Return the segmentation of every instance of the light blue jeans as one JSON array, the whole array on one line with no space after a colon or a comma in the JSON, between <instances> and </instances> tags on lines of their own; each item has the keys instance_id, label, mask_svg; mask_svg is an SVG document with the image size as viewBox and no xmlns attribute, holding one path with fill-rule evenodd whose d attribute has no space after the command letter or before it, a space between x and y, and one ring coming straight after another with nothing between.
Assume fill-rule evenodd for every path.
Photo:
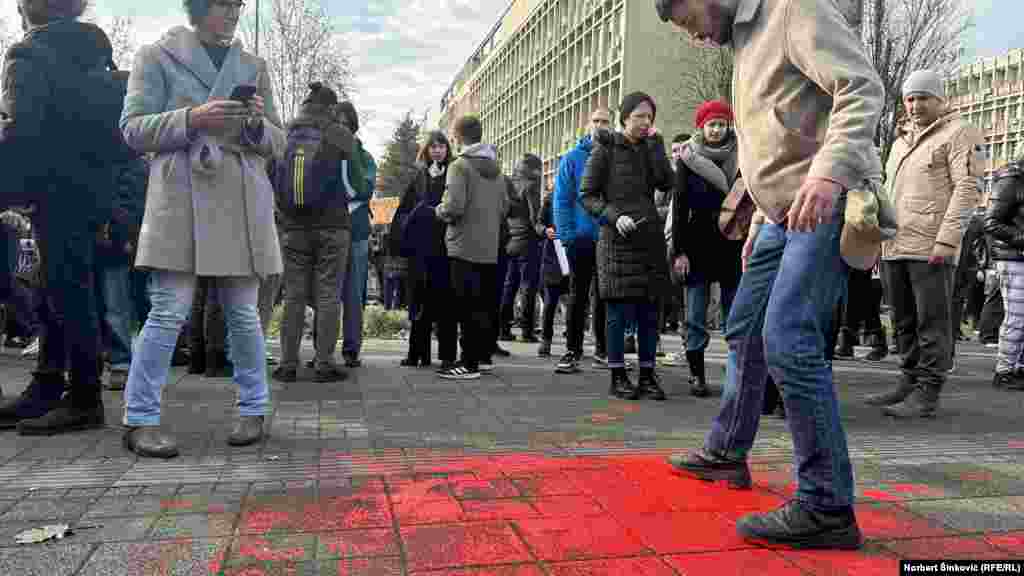
<instances>
[{"instance_id":1,"label":"light blue jeans","mask_svg":"<svg viewBox=\"0 0 1024 576\"><path fill-rule=\"evenodd\" d=\"M197 278L189 273L158 270L151 273L148 286L151 302L151 309L133 356L125 393L124 424L128 426L157 426L160 422L162 388L167 380L171 360L178 336L190 312ZM240 416L260 416L266 414L269 397L267 381L265 345L257 307L259 286L259 280L255 277L216 278L215 285L224 311L234 367L234 380L240 389L238 407Z\"/></svg>"},{"instance_id":2,"label":"light blue jeans","mask_svg":"<svg viewBox=\"0 0 1024 576\"><path fill-rule=\"evenodd\" d=\"M352 241L347 270L340 287L343 304L343 332L342 355L358 358L361 351L362 339L363 317L366 287L368 279L369 249L369 240Z\"/></svg>"},{"instance_id":3,"label":"light blue jeans","mask_svg":"<svg viewBox=\"0 0 1024 576\"><path fill-rule=\"evenodd\" d=\"M846 287L848 269L838 253L846 196L838 200L831 224L820 224L813 233L789 232L784 226L766 223L761 228L731 308L726 331L729 350L726 379L720 411L705 442L705 449L712 454L744 460L752 447L757 433L769 373L782 393L794 446L794 465L798 485L796 498L813 509L827 511L852 506L854 498L853 473L833 380L832 369L826 359L826 343L835 306Z\"/></svg>"},{"instance_id":4,"label":"light blue jeans","mask_svg":"<svg viewBox=\"0 0 1024 576\"><path fill-rule=\"evenodd\" d=\"M122 265L109 265L102 269L100 281L104 304L104 312L103 319L109 331L109 346L111 370L118 371L125 371L129 369L132 357L132 333L134 328L136 307L131 292L131 267L126 263Z\"/></svg>"}]
</instances>

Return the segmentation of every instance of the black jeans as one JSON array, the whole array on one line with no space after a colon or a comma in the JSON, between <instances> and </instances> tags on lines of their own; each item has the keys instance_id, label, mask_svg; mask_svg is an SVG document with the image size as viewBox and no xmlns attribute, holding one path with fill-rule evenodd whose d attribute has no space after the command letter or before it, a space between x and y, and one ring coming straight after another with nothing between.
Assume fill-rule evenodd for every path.
<instances>
[{"instance_id":1,"label":"black jeans","mask_svg":"<svg viewBox=\"0 0 1024 576\"><path fill-rule=\"evenodd\" d=\"M543 312L542 317L542 339L546 342L552 342L554 333L554 318L556 314L560 299L565 287L560 284L555 285L549 285L545 287Z\"/></svg>"},{"instance_id":2,"label":"black jeans","mask_svg":"<svg viewBox=\"0 0 1024 576\"><path fill-rule=\"evenodd\" d=\"M431 361L431 327L436 321L438 333L438 358L443 362L455 362L457 350L457 322L454 313L456 303L453 299L449 276L448 261L442 257L438 257L433 267L426 261L410 259L407 279L409 292L410 311L412 311L408 358L419 361ZM444 273L444 278L437 277Z\"/></svg>"},{"instance_id":3,"label":"black jeans","mask_svg":"<svg viewBox=\"0 0 1024 576\"><path fill-rule=\"evenodd\" d=\"M451 257L449 262L454 295L458 304L452 310L460 327L463 350L463 362L466 368L473 371L477 370L481 361L490 358L496 342L496 333L492 324L492 319L495 314L496 273L495 265L475 263Z\"/></svg>"},{"instance_id":4,"label":"black jeans","mask_svg":"<svg viewBox=\"0 0 1024 576\"><path fill-rule=\"evenodd\" d=\"M849 274L847 294L843 300L842 321L842 327L855 333L862 328L865 335L881 334L882 330L880 315L880 308L882 295L880 290L873 281L871 271L866 271L851 269Z\"/></svg>"},{"instance_id":5,"label":"black jeans","mask_svg":"<svg viewBox=\"0 0 1024 576\"><path fill-rule=\"evenodd\" d=\"M986 344L999 342L999 332L1005 316L1005 310L1000 285L996 282L992 282L986 289L986 294L984 304L980 316L978 328L980 341Z\"/></svg>"},{"instance_id":6,"label":"black jeans","mask_svg":"<svg viewBox=\"0 0 1024 576\"><path fill-rule=\"evenodd\" d=\"M939 388L943 385L952 362L953 339L951 313L954 267L947 265L932 265L926 262L901 260L883 262L883 273L887 277L886 281L899 350L902 357L901 367L905 375L916 381Z\"/></svg>"},{"instance_id":7,"label":"black jeans","mask_svg":"<svg viewBox=\"0 0 1024 576\"><path fill-rule=\"evenodd\" d=\"M589 305L591 286L597 283L596 243L589 240L577 239L568 255L572 272L570 288L570 309L568 321L568 336L567 349L582 357L584 335L584 325ZM600 299L599 290L595 289L595 298L592 324L594 334L597 355L607 355L606 328L606 307Z\"/></svg>"},{"instance_id":8,"label":"black jeans","mask_svg":"<svg viewBox=\"0 0 1024 576\"><path fill-rule=\"evenodd\" d=\"M503 279L504 283L501 305L501 331L507 331L513 323L516 297L522 287L524 294L523 313L519 323L523 336L528 337L533 335L535 331L535 312L540 270L540 243L536 241L530 241L524 254L508 258L507 271Z\"/></svg>"},{"instance_id":9,"label":"black jeans","mask_svg":"<svg viewBox=\"0 0 1024 576\"><path fill-rule=\"evenodd\" d=\"M87 409L93 408L100 400L99 364L100 328L97 307L95 272L96 243L98 227L94 224L62 221L56 223L43 215L33 220L40 257L40 273L41 285L37 302L37 315L41 323L40 350L37 360L37 372L54 377L47 379L47 386L63 386L63 373L70 367L71 401L76 407Z\"/></svg>"}]
</instances>

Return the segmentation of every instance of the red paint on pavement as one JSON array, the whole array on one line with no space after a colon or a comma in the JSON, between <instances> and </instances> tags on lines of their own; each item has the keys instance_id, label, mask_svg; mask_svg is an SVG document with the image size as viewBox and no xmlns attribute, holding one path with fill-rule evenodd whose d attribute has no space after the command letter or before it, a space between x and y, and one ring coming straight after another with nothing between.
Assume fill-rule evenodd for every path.
<instances>
[{"instance_id":1,"label":"red paint on pavement","mask_svg":"<svg viewBox=\"0 0 1024 576\"><path fill-rule=\"evenodd\" d=\"M240 542L231 562L288 564L306 557L314 547L288 541L288 533L301 533L317 542L317 559L329 561L338 574L400 574L403 566L398 557L404 555L409 574L477 576L536 576L540 559L550 576L648 574L655 576L674 573L725 576L756 573L834 575L892 573L894 557L997 557L1024 553L1021 533L970 539L953 537L948 529L910 512L900 501L943 494L937 489L917 484L889 484L863 491L876 502L859 503L856 513L869 547L859 552L800 553L744 542L736 533L735 521L747 514L768 511L780 506L792 476L786 468L754 471L754 489L739 491L674 474L661 455L550 457L534 453L455 457L453 453L432 453L429 462L388 462L389 473L346 479L322 479L317 489L298 489L290 495L266 496L246 501L239 526Z\"/></svg>"},{"instance_id":2,"label":"red paint on pavement","mask_svg":"<svg viewBox=\"0 0 1024 576\"><path fill-rule=\"evenodd\" d=\"M636 576L674 576L675 572L661 559L654 557L630 558L574 562L550 565L549 569L551 576L621 576L625 575Z\"/></svg>"}]
</instances>

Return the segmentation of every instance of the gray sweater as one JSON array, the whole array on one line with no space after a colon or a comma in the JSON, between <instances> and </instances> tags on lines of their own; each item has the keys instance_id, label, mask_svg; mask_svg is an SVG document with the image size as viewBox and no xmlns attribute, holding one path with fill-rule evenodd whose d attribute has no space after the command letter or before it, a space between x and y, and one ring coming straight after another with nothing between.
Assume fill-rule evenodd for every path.
<instances>
[{"instance_id":1,"label":"gray sweater","mask_svg":"<svg viewBox=\"0 0 1024 576\"><path fill-rule=\"evenodd\" d=\"M448 224L446 235L447 252L449 257L480 264L497 264L501 226L506 214L506 198L507 182L496 161L496 150L492 145L477 144L467 148L448 168L446 188L440 204L435 208L437 217Z\"/></svg>"}]
</instances>

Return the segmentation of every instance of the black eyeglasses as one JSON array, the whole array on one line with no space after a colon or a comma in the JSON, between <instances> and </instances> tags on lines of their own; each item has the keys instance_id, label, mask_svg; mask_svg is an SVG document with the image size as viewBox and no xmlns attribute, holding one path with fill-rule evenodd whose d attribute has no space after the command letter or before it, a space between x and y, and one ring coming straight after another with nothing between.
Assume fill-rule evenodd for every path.
<instances>
[{"instance_id":1,"label":"black eyeglasses","mask_svg":"<svg viewBox=\"0 0 1024 576\"><path fill-rule=\"evenodd\" d=\"M236 10L240 12L246 7L246 2L239 0L214 0L210 3L226 11L232 10Z\"/></svg>"}]
</instances>

